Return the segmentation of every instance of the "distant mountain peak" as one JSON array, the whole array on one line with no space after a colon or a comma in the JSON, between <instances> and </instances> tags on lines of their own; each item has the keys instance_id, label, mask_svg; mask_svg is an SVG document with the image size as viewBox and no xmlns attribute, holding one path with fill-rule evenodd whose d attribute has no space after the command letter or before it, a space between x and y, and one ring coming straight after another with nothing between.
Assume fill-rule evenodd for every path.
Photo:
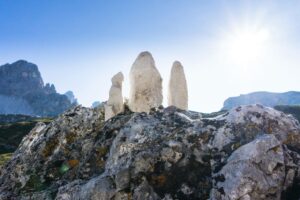
<instances>
[{"instance_id":1,"label":"distant mountain peak","mask_svg":"<svg viewBox=\"0 0 300 200\"><path fill-rule=\"evenodd\" d=\"M57 93L54 85L49 83L45 85L40 72L37 65L33 63L29 62L25 60L18 60L18 61L0 66L0 114L23 114L45 116L54 116L59 114L71 107L73 103L64 95Z\"/></svg>"},{"instance_id":2,"label":"distant mountain peak","mask_svg":"<svg viewBox=\"0 0 300 200\"><path fill-rule=\"evenodd\" d=\"M18 60L11 64L25 64L30 63L28 61L21 59L19 60ZM31 62L30 64L32 64Z\"/></svg>"},{"instance_id":3,"label":"distant mountain peak","mask_svg":"<svg viewBox=\"0 0 300 200\"><path fill-rule=\"evenodd\" d=\"M263 91L257 91L259 92L254 92L247 94L241 94L240 96L232 97L229 98L225 100L222 110L228 110L234 107L240 106L243 105L256 104L260 104L265 106L272 107L279 105L300 105L300 92L294 91L290 91L282 93L269 92Z\"/></svg>"},{"instance_id":4,"label":"distant mountain peak","mask_svg":"<svg viewBox=\"0 0 300 200\"><path fill-rule=\"evenodd\" d=\"M25 69L29 69L35 71L39 71L38 68L38 66L36 64L29 62L25 60L20 59L20 60L17 61L10 64L8 63L7 62L6 66L17 68L19 67Z\"/></svg>"}]
</instances>

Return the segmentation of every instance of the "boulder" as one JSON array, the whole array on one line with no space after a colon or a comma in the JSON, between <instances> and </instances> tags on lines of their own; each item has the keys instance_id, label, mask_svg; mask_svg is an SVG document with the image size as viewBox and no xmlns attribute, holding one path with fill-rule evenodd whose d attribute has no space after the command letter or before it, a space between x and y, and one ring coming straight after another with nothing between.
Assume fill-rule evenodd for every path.
<instances>
[{"instance_id":1,"label":"boulder","mask_svg":"<svg viewBox=\"0 0 300 200\"><path fill-rule=\"evenodd\" d=\"M216 181L216 188L213 189L211 199L214 200L224 200L231 199L229 200L248 199L264 199L266 200L281 199L281 193L284 189L285 182L289 182L288 177L285 181L286 175L286 171L283 148L281 144L274 135L264 134L253 141L239 148L228 158L227 163L220 172L214 175L215 179L217 180L222 178L222 181Z\"/></svg>"}]
</instances>

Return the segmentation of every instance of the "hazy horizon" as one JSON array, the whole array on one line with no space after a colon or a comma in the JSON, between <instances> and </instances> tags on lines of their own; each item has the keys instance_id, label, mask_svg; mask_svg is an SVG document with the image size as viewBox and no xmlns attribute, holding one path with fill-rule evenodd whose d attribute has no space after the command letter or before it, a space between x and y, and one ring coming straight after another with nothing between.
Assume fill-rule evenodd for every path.
<instances>
[{"instance_id":1,"label":"hazy horizon","mask_svg":"<svg viewBox=\"0 0 300 200\"><path fill-rule=\"evenodd\" d=\"M300 15L300 1L231 1L217 0L204 2L198 1L168 0L164 1L154 0L150 2L133 0L127 3L120 1L91 1L87 3L77 0L67 0L62 2L57 0L49 1L20 0L12 1L0 0L0 65L23 59L38 65L45 83L49 82L55 85L58 92L63 93L71 89L80 103L88 107L95 101L106 101L111 83L110 78L119 71L123 72L125 76L124 96L128 96L129 71L132 64L141 51L150 51L155 59L156 65L164 80L164 102L166 102L168 81L172 64L175 60L179 60L185 68L189 91L189 109L204 112L218 111L226 98L256 91L283 92L300 90L300 84L298 76L300 72L300 56L296 54L300 49L299 25Z\"/></svg>"}]
</instances>

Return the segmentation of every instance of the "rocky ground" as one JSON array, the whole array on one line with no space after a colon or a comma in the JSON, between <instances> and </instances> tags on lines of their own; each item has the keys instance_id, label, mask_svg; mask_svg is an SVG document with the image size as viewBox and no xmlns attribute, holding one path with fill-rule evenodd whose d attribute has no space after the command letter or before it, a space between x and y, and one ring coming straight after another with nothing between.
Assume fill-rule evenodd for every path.
<instances>
[{"instance_id":1,"label":"rocky ground","mask_svg":"<svg viewBox=\"0 0 300 200\"><path fill-rule=\"evenodd\" d=\"M23 199L90 200L97 200L108 199L121 200L125 199L150 200L162 199L167 200L184 199L239 200L261 199L272 200L300 200L300 129L299 122L291 116L267 107L256 105L238 107L215 117L207 118L198 113L179 110L173 107L154 109L149 114L141 113L133 113L128 110L104 123L103 107L94 109L86 108L79 106L66 112L48 125L40 123L25 137L11 159L1 170L0 185L0 199L5 200Z\"/></svg>"}]
</instances>

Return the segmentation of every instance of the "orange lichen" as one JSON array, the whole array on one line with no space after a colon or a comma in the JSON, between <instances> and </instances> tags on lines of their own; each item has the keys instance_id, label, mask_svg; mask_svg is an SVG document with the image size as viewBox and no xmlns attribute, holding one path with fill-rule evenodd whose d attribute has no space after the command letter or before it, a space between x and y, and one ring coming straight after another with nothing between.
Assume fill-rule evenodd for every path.
<instances>
[{"instance_id":1,"label":"orange lichen","mask_svg":"<svg viewBox=\"0 0 300 200\"><path fill-rule=\"evenodd\" d=\"M75 167L79 164L79 160L73 159L68 161L68 165L73 168L74 167Z\"/></svg>"},{"instance_id":2,"label":"orange lichen","mask_svg":"<svg viewBox=\"0 0 300 200\"><path fill-rule=\"evenodd\" d=\"M164 186L167 180L166 176L165 175L161 175L155 176L157 175L152 175L151 179L152 179L153 184L158 185L160 187Z\"/></svg>"},{"instance_id":3,"label":"orange lichen","mask_svg":"<svg viewBox=\"0 0 300 200\"><path fill-rule=\"evenodd\" d=\"M270 125L268 128L268 133L272 133L273 131L272 127Z\"/></svg>"}]
</instances>

